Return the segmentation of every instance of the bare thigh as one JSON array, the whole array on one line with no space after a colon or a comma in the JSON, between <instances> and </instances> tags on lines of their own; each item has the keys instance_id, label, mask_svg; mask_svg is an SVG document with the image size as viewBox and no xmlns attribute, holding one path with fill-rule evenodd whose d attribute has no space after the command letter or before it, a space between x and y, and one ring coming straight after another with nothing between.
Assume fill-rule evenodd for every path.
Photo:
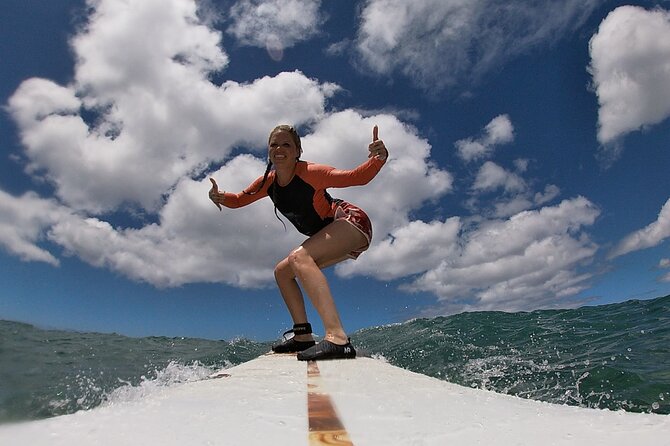
<instances>
[{"instance_id":1,"label":"bare thigh","mask_svg":"<svg viewBox=\"0 0 670 446\"><path fill-rule=\"evenodd\" d=\"M297 250L304 249L320 268L326 268L349 258L349 253L366 246L368 242L364 235L356 228L345 220L336 220L305 241Z\"/></svg>"}]
</instances>

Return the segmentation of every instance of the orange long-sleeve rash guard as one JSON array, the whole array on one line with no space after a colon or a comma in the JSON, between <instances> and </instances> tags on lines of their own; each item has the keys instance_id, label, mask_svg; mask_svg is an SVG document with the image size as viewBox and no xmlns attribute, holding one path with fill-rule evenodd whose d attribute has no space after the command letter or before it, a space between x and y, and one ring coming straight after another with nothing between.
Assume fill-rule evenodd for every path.
<instances>
[{"instance_id":1,"label":"orange long-sleeve rash guard","mask_svg":"<svg viewBox=\"0 0 670 446\"><path fill-rule=\"evenodd\" d=\"M302 161L297 162L294 176L286 186L280 186L275 183L275 172L271 171L262 187L263 177L261 176L242 192L235 194L226 191L223 205L230 208L236 208L248 205L268 195L279 211L302 233L309 236L313 235L332 221L339 200L332 198L326 189L330 187L339 188L368 184L378 173L385 162L374 157L352 170L343 170L324 165Z\"/></svg>"}]
</instances>

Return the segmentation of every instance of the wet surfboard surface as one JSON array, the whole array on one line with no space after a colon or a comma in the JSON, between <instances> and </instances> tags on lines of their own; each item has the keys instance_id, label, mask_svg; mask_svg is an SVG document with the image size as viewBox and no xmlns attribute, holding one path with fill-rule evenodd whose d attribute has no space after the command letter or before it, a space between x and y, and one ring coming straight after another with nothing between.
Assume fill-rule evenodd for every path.
<instances>
[{"instance_id":1,"label":"wet surfboard surface","mask_svg":"<svg viewBox=\"0 0 670 446\"><path fill-rule=\"evenodd\" d=\"M166 388L134 401L126 401L49 419L0 426L0 444L61 445L318 445L326 444L359 445L535 445L539 443L550 445L664 445L670 437L670 416L626 413L549 404L460 386L401 369L372 358L301 363L294 355L274 355L270 354L216 373L209 379Z\"/></svg>"}]
</instances>

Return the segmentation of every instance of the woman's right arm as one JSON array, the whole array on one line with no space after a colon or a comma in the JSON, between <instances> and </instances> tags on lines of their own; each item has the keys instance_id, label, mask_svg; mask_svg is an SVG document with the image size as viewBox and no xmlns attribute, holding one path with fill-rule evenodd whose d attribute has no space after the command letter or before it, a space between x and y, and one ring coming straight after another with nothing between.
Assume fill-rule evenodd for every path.
<instances>
[{"instance_id":1,"label":"woman's right arm","mask_svg":"<svg viewBox=\"0 0 670 446\"><path fill-rule=\"evenodd\" d=\"M245 206L267 196L267 191L270 181L266 181L262 188L258 189L263 179L262 175L252 183L245 191L258 191L254 193L245 193L244 191L236 194L230 192L220 191L216 182L213 178L209 178L212 184L212 187L209 192L209 199L222 211L221 205L230 208L237 208Z\"/></svg>"}]
</instances>

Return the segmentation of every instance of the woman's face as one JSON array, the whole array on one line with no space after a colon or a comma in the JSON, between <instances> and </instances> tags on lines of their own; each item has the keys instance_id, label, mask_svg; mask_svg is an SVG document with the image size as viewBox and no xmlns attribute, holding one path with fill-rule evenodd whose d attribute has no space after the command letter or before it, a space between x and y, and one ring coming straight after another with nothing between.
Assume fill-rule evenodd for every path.
<instances>
[{"instance_id":1,"label":"woman's face","mask_svg":"<svg viewBox=\"0 0 670 446\"><path fill-rule=\"evenodd\" d=\"M272 134L269 140L269 157L271 162L276 166L286 165L295 163L300 154L290 133L286 131L281 130Z\"/></svg>"}]
</instances>

